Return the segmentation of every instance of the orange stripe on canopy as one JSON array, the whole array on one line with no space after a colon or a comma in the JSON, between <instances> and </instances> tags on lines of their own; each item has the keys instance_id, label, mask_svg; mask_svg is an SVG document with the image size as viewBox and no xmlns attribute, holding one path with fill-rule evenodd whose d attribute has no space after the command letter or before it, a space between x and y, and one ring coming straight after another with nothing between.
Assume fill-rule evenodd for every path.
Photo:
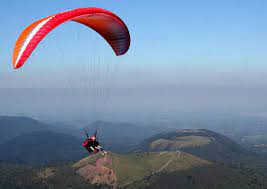
<instances>
[{"instance_id":1,"label":"orange stripe on canopy","mask_svg":"<svg viewBox=\"0 0 267 189\"><path fill-rule=\"evenodd\" d=\"M20 35L16 42L13 55L13 66L15 67L16 60L18 56L20 50L24 43L24 42L29 35L32 31L38 24L42 22L46 19L48 18L43 18L33 23L26 28Z\"/></svg>"}]
</instances>

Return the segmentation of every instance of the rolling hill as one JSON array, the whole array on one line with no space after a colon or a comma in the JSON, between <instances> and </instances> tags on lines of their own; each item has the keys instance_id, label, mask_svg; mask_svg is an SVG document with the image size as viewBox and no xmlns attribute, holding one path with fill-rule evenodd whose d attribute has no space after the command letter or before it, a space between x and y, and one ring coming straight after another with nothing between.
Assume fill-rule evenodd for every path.
<instances>
[{"instance_id":1,"label":"rolling hill","mask_svg":"<svg viewBox=\"0 0 267 189\"><path fill-rule=\"evenodd\" d=\"M77 160L83 157L84 153L82 153L81 139L75 137L63 134L50 131L36 131L34 132L28 133L24 135L18 136L10 140L0 144L0 161L19 163L36 164L40 164L58 162L64 162L73 160Z\"/></svg>"},{"instance_id":2,"label":"rolling hill","mask_svg":"<svg viewBox=\"0 0 267 189\"><path fill-rule=\"evenodd\" d=\"M148 145L147 147L157 147L158 152L149 152L125 154L120 154L109 152L107 156L103 156L100 154L92 155L74 163L71 162L62 164L38 167L33 167L21 165L8 164L5 162L0 163L0 188L4 186L5 189L22 188L28 189L33 188L55 188L60 189L71 188L75 189L96 188L123 188L127 189L142 188L151 189L157 188L162 189L166 188L171 189L179 188L188 189L208 188L225 189L236 189L251 188L259 189L267 187L266 176L260 174L252 170L230 167L226 164L220 164L209 161L195 155L180 151L186 148L200 148L212 142L206 138L202 132L202 137L196 137L199 130L191 131L190 132L196 132L194 138L191 134L188 139L178 131L180 138L179 142L168 146L172 149L177 146L182 147L173 151L161 151L161 146ZM36 133L35 137L28 137L32 140L38 140L46 142L47 138L41 138ZM57 139L58 135L52 134L47 131L47 135L53 135L53 141L58 145ZM49 153L61 153L55 151L57 147L49 149ZM39 157L43 156L47 158L44 153L37 151L33 148L33 152L40 153ZM65 136L66 140L65 142L69 141L69 136ZM42 133L41 136L46 136ZM150 139L148 141L155 141ZM156 140L162 140L162 138Z\"/></svg>"},{"instance_id":3,"label":"rolling hill","mask_svg":"<svg viewBox=\"0 0 267 189\"><path fill-rule=\"evenodd\" d=\"M30 132L12 138L0 144L0 188L10 189L17 188L55 188L59 189L72 188L82 189L89 188L127 188L125 189L143 188L152 189L163 188L173 189L178 187L185 189L212 188L220 189L267 188L266 175L262 174L259 170L264 168L266 164L266 159L260 158L254 154L249 152L228 138L212 131L200 129L189 130L180 130L173 132L159 134L149 138L136 147L132 153L128 154L121 154L110 152L104 158L101 154L94 155L81 159L84 155L81 151L81 139L71 135L43 129ZM247 165L252 163L254 169L245 168L243 164ZM82 159L74 164L73 160ZM19 164L10 164L10 162L21 163ZM258 169L255 166L257 163Z\"/></svg>"},{"instance_id":4,"label":"rolling hill","mask_svg":"<svg viewBox=\"0 0 267 189\"><path fill-rule=\"evenodd\" d=\"M189 130L178 130L174 132L160 134L152 137L146 140L137 147L134 151L145 152L168 151L179 150L190 153L197 156L211 161L215 161L229 163L235 162L246 156L254 155L227 137L215 132L209 130L201 129L196 129L192 130L188 129Z\"/></svg>"},{"instance_id":5,"label":"rolling hill","mask_svg":"<svg viewBox=\"0 0 267 189\"><path fill-rule=\"evenodd\" d=\"M16 117L4 116L0 116L0 144L11 139L24 134L30 133L36 131L46 130L50 127L48 125L31 118L27 117Z\"/></svg>"},{"instance_id":6,"label":"rolling hill","mask_svg":"<svg viewBox=\"0 0 267 189\"><path fill-rule=\"evenodd\" d=\"M127 189L140 188L158 188L165 189L163 188L173 189L178 187L185 189L210 188L223 189L263 188L267 186L266 180L262 177L231 169L225 166L219 165L186 153L177 151L171 152L159 152L143 153L124 155L109 152L108 156L96 155L90 156L75 163L67 164L59 166L49 167L39 169L19 166L19 168L14 170L14 166L10 165L0 166L0 173L7 172L8 174L0 176L0 187L5 185L9 189L20 184L25 188L55 188L60 189L66 188L81 189L90 188L94 189L109 188L123 188ZM20 173L26 173L22 178ZM12 175L9 180L7 175ZM13 171L13 174L9 174L9 171ZM23 183L23 179L27 181Z\"/></svg>"},{"instance_id":7,"label":"rolling hill","mask_svg":"<svg viewBox=\"0 0 267 189\"><path fill-rule=\"evenodd\" d=\"M81 143L85 136L81 128L71 126L67 127L58 123L56 125L44 123L28 117L14 117L0 116L0 160L17 163L32 163L36 164L75 160L82 158L84 154L82 151ZM102 145L106 149L121 153L126 153L131 147L136 145L147 137L160 132L162 130L158 128L144 128L140 133L141 127L126 123L115 123L99 121L93 123L88 126L90 128L98 128L98 136ZM95 130L90 129L91 133Z\"/></svg>"},{"instance_id":8,"label":"rolling hill","mask_svg":"<svg viewBox=\"0 0 267 189\"><path fill-rule=\"evenodd\" d=\"M78 168L78 173L82 176L92 184L102 182L105 184L120 187L125 187L143 179L148 179L154 175L163 172L170 172L178 170L186 170L195 167L210 164L206 161L188 154L177 152L163 152L159 153L147 153L135 154L123 155L110 153L107 157L95 156L84 159L73 165L76 168ZM106 170L109 170L110 176L110 180L106 179L107 174L104 174Z\"/></svg>"},{"instance_id":9,"label":"rolling hill","mask_svg":"<svg viewBox=\"0 0 267 189\"><path fill-rule=\"evenodd\" d=\"M163 131L163 128L153 127L142 127L127 123L117 123L98 121L90 124L85 127L89 129L90 133L94 132L96 127L98 130L98 136L103 146L108 149L120 153L127 153L130 149L138 144L145 139ZM27 117L22 117L0 116L0 144L10 141L16 137L25 135L33 132L44 131L49 131L66 135L72 136L76 138L84 138L85 136L81 127L82 126L74 125L67 126L60 122L47 124L37 120Z\"/></svg>"}]
</instances>

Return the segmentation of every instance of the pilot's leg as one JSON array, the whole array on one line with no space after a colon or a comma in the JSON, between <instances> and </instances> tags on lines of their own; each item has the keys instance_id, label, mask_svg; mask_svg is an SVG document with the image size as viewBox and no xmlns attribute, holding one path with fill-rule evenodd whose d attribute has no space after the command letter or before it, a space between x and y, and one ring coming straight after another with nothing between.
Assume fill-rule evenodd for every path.
<instances>
[{"instance_id":1,"label":"pilot's leg","mask_svg":"<svg viewBox=\"0 0 267 189\"><path fill-rule=\"evenodd\" d=\"M102 154L103 155L105 155L107 152L103 150L103 149L99 144L98 146L94 148L98 149Z\"/></svg>"}]
</instances>

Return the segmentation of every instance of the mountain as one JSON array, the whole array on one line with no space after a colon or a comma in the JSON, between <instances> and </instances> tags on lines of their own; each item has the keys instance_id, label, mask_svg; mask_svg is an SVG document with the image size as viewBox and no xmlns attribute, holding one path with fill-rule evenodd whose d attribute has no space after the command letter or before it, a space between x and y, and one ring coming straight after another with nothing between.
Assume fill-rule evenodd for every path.
<instances>
[{"instance_id":1,"label":"mountain","mask_svg":"<svg viewBox=\"0 0 267 189\"><path fill-rule=\"evenodd\" d=\"M99 121L91 123L86 127L89 128L89 134L95 133L95 127L98 131L98 136L101 143L105 148L113 151L121 153L125 153L129 151L133 146L135 146L146 138L161 132L164 130L162 128L154 127L142 127L127 123L116 123L108 122ZM23 141L23 135L27 134L31 134L32 132L45 131L50 131L65 134L61 136L67 135L82 139L85 137L83 129L77 126L67 126L62 123L51 124L47 124L37 120L27 117L16 117L0 116L0 144L3 143L10 144L12 139L14 139L19 136L21 136ZM76 145L75 141L73 145Z\"/></svg>"},{"instance_id":2,"label":"mountain","mask_svg":"<svg viewBox=\"0 0 267 189\"><path fill-rule=\"evenodd\" d=\"M26 163L30 164L41 163L64 162L73 160L77 160L83 157L81 142L83 142L78 138L63 134L50 131L33 131L35 132L28 133L14 138L1 144L0 145L0 161Z\"/></svg>"},{"instance_id":3,"label":"mountain","mask_svg":"<svg viewBox=\"0 0 267 189\"><path fill-rule=\"evenodd\" d=\"M35 131L46 130L50 127L49 126L43 123L28 117L14 117L4 116L0 116L0 144L6 141L21 135Z\"/></svg>"},{"instance_id":4,"label":"mountain","mask_svg":"<svg viewBox=\"0 0 267 189\"><path fill-rule=\"evenodd\" d=\"M158 134L147 139L135 148L134 152L127 154L121 154L110 152L105 157L100 154L94 155L81 159L84 155L81 151L81 139L71 135L48 130L35 131L18 136L0 144L0 188L11 189L15 188L32 189L55 188L60 189L71 188L75 189L96 188L121 188L132 189L136 188L155 189L173 188L194 189L202 188L233 189L254 188L256 189L267 188L267 176L260 170L265 170L266 166L266 159L259 157L254 154L247 151L227 137L208 130L198 129L191 130L187 129L173 132ZM20 164L10 164L13 162L17 163L19 161ZM122 130L119 136L123 136ZM248 165L252 164L253 169ZM113 125L110 129L117 126ZM80 161L72 162L79 159ZM114 135L117 133L110 133Z\"/></svg>"},{"instance_id":5,"label":"mountain","mask_svg":"<svg viewBox=\"0 0 267 189\"><path fill-rule=\"evenodd\" d=\"M149 152L158 151L168 151L179 150L190 153L207 160L214 161L231 162L236 160L241 157L245 156L251 153L246 150L238 144L233 141L227 137L215 132L203 129L189 129L185 130L178 130L174 132L165 133L154 136L146 140L134 150L136 151L145 152L147 151Z\"/></svg>"},{"instance_id":6,"label":"mountain","mask_svg":"<svg viewBox=\"0 0 267 189\"><path fill-rule=\"evenodd\" d=\"M178 150L192 154L203 159L221 164L225 164L233 168L242 169L250 169L255 170L263 174L267 174L267 157L262 155L257 154L249 151L229 138L225 136L215 132L209 130L201 129L187 129L183 130L178 130L174 132L164 133L159 134L149 138L136 147L132 152L148 152L167 151Z\"/></svg>"},{"instance_id":7,"label":"mountain","mask_svg":"<svg viewBox=\"0 0 267 189\"><path fill-rule=\"evenodd\" d=\"M0 160L8 160L9 162L32 163L40 163L44 162L48 163L61 161L76 160L83 157L81 144L85 136L82 128L78 128L74 126L65 126L58 123L56 125L48 124L26 117L14 117L0 116ZM91 128L97 128L99 140L102 146L106 149L121 153L128 152L131 147L135 146L147 137L149 137L161 131L159 128L143 128L127 123L115 123L99 121L89 125L89 134L94 133L95 129Z\"/></svg>"}]
</instances>

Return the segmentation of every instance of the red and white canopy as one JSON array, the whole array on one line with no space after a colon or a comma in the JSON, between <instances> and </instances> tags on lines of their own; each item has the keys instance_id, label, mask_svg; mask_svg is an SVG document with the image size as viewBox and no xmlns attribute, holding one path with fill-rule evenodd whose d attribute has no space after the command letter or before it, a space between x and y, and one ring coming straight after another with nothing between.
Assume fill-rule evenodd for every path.
<instances>
[{"instance_id":1,"label":"red and white canopy","mask_svg":"<svg viewBox=\"0 0 267 189\"><path fill-rule=\"evenodd\" d=\"M126 25L124 23L118 16L111 12L103 9L97 8L79 8L73 10L67 11L43 18L33 23L26 28L21 34L17 40L14 50L13 55L13 67L16 69L21 67L25 62L34 50L38 44L48 33L61 24L68 21L74 21L85 25L94 30L102 36L110 45L114 51L117 56L125 54L128 50L130 45L130 35Z\"/></svg>"}]
</instances>

